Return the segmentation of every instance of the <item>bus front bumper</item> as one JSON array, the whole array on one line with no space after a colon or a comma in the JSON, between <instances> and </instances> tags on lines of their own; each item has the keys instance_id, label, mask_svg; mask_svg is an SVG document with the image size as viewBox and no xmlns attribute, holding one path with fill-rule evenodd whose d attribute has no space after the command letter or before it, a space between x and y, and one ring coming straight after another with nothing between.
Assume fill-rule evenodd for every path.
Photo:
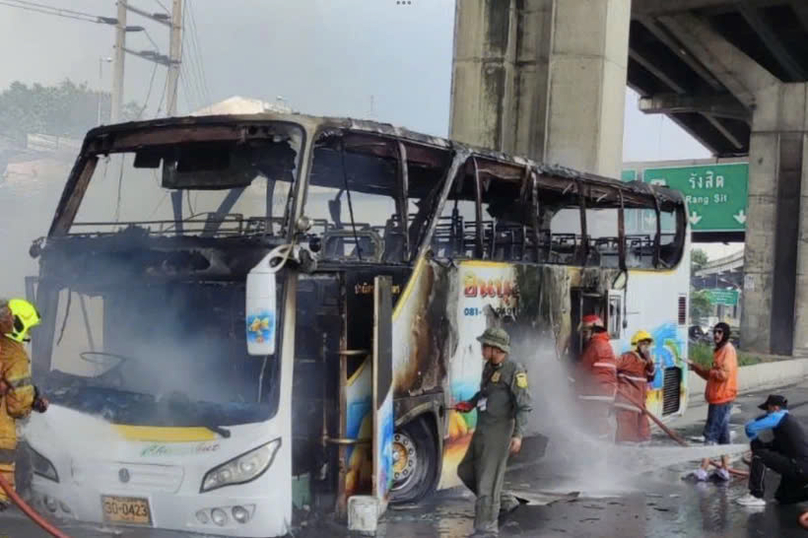
<instances>
[{"instance_id":1,"label":"bus front bumper","mask_svg":"<svg viewBox=\"0 0 808 538\"><path fill-rule=\"evenodd\" d=\"M35 475L32 485L34 507L42 513L68 522L155 528L180 531L241 537L266 537L283 536L291 530L291 499L283 498L282 488L264 487L260 496L251 491L236 493L236 486L204 494L196 492L183 493L150 492L141 494L134 490L102 491L92 486L53 482ZM103 497L135 498L148 501L149 523L136 525L110 521L104 517Z\"/></svg>"}]
</instances>

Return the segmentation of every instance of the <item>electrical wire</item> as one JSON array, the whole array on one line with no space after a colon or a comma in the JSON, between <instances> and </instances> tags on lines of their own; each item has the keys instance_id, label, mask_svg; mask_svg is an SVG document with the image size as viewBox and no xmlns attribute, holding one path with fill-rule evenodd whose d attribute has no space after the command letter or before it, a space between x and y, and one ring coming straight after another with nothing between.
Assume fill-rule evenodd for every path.
<instances>
[{"instance_id":1,"label":"electrical wire","mask_svg":"<svg viewBox=\"0 0 808 538\"><path fill-rule=\"evenodd\" d=\"M195 96L192 90L192 84L187 73L187 69L184 67L185 63L180 63L180 73L179 80L183 90L183 94L185 98L186 104L190 109L197 108L193 105L198 104L198 100Z\"/></svg>"},{"instance_id":2,"label":"electrical wire","mask_svg":"<svg viewBox=\"0 0 808 538\"><path fill-rule=\"evenodd\" d=\"M160 7L168 14L170 15L171 14L170 10L169 10L164 6L160 0L155 0L155 1L158 5Z\"/></svg>"},{"instance_id":3,"label":"electrical wire","mask_svg":"<svg viewBox=\"0 0 808 538\"><path fill-rule=\"evenodd\" d=\"M36 12L44 14L99 24L109 24L100 20L99 16L84 12L33 2L26 0L0 0L0 5L3 5L32 12Z\"/></svg>"},{"instance_id":4,"label":"electrical wire","mask_svg":"<svg viewBox=\"0 0 808 538\"><path fill-rule=\"evenodd\" d=\"M156 112L154 117L156 118L160 116L163 104L166 96L168 85L168 79L169 75L167 70L164 80L163 88Z\"/></svg>"},{"instance_id":5,"label":"electrical wire","mask_svg":"<svg viewBox=\"0 0 808 538\"><path fill-rule=\"evenodd\" d=\"M197 69L201 82L204 94L205 102L209 104L211 102L211 98L205 70L205 65L196 22L193 5L191 0L189 0L187 4L187 10L189 17L191 36L191 41L195 49L195 56Z\"/></svg>"},{"instance_id":6,"label":"electrical wire","mask_svg":"<svg viewBox=\"0 0 808 538\"><path fill-rule=\"evenodd\" d=\"M144 28L143 30L143 34L145 35L152 45L154 50L157 54L161 54L160 53L159 47L154 40L150 35L148 31Z\"/></svg>"},{"instance_id":7,"label":"electrical wire","mask_svg":"<svg viewBox=\"0 0 808 538\"><path fill-rule=\"evenodd\" d=\"M154 82L157 69L159 65L154 61L154 66L151 75L148 90L141 109L137 116L137 120L141 119L148 105L149 100L152 92Z\"/></svg>"},{"instance_id":8,"label":"electrical wire","mask_svg":"<svg viewBox=\"0 0 808 538\"><path fill-rule=\"evenodd\" d=\"M199 108L201 102L204 101L202 87L197 70L195 46L194 45L193 36L190 32L189 9L185 9L183 13L183 28L185 29L182 33L182 53L183 57L187 57L187 61L183 61L181 67L185 69L185 76L188 80L188 85L193 91L195 95L194 99L197 106L194 108Z\"/></svg>"}]
</instances>

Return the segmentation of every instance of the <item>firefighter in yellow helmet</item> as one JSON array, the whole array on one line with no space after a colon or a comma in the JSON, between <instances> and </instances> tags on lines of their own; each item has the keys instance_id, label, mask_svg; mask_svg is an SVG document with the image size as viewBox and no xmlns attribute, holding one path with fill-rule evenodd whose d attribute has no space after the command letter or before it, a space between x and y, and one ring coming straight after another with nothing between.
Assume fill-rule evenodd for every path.
<instances>
[{"instance_id":1,"label":"firefighter in yellow helmet","mask_svg":"<svg viewBox=\"0 0 808 538\"><path fill-rule=\"evenodd\" d=\"M632 338L631 343L634 348L620 356L617 360L618 393L615 402L617 413L617 443L641 443L651 440L649 418L620 393L628 394L634 401L645 403L647 395L647 387L649 382L653 381L656 372L651 350L653 339L652 335L646 331L640 329Z\"/></svg>"},{"instance_id":2,"label":"firefighter in yellow helmet","mask_svg":"<svg viewBox=\"0 0 808 538\"><path fill-rule=\"evenodd\" d=\"M41 413L47 409L48 403L46 399L39 396L37 389L32 384L30 361L23 345L29 340L29 330L40 323L40 316L33 304L22 299L13 299L0 304L0 394L2 398L0 402L0 472L9 484L14 485L15 462L17 443L16 420L27 417L33 409ZM0 511L8 506L8 497L0 488Z\"/></svg>"}]
</instances>

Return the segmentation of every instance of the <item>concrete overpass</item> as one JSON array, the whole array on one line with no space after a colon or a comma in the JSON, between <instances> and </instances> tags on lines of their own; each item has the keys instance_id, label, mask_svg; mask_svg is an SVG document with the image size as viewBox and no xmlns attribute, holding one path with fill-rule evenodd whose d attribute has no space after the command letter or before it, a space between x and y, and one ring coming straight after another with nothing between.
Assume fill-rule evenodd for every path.
<instances>
[{"instance_id":1,"label":"concrete overpass","mask_svg":"<svg viewBox=\"0 0 808 538\"><path fill-rule=\"evenodd\" d=\"M808 223L801 218L808 199L808 182L802 182L805 148L808 68L808 3L804 0L680 0L674 3L661 0L637 0L633 2L627 83L642 95L640 108L649 113L666 113L718 155L749 154L750 165L745 257L745 273L741 329L746 347L783 354L808 352L808 249L804 248Z\"/></svg>"},{"instance_id":2,"label":"concrete overpass","mask_svg":"<svg viewBox=\"0 0 808 538\"><path fill-rule=\"evenodd\" d=\"M720 157L749 155L750 171L745 247L744 312L742 321L743 347L769 353L808 352L808 240L808 189L808 181L802 182L805 140L808 129L808 6L807 0L458 0L453 71L451 134L462 141L618 178L622 153L625 84L639 91L644 112L666 114Z\"/></svg>"},{"instance_id":3,"label":"concrete overpass","mask_svg":"<svg viewBox=\"0 0 808 538\"><path fill-rule=\"evenodd\" d=\"M691 282L697 289L713 287L715 288L732 286L740 288L743 284L744 266L744 252L738 252L709 262L702 268L694 273L691 278Z\"/></svg>"}]
</instances>

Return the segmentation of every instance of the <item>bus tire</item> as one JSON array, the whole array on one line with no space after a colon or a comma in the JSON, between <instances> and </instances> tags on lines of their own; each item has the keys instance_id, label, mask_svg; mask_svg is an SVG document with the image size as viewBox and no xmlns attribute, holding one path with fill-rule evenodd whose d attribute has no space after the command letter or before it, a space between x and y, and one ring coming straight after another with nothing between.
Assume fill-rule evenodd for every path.
<instances>
[{"instance_id":1,"label":"bus tire","mask_svg":"<svg viewBox=\"0 0 808 538\"><path fill-rule=\"evenodd\" d=\"M395 431L393 439L393 484L391 492L391 503L412 503L417 502L429 496L435 491L437 484L439 464L438 443L434 426L426 417L422 416L403 425Z\"/></svg>"}]
</instances>

